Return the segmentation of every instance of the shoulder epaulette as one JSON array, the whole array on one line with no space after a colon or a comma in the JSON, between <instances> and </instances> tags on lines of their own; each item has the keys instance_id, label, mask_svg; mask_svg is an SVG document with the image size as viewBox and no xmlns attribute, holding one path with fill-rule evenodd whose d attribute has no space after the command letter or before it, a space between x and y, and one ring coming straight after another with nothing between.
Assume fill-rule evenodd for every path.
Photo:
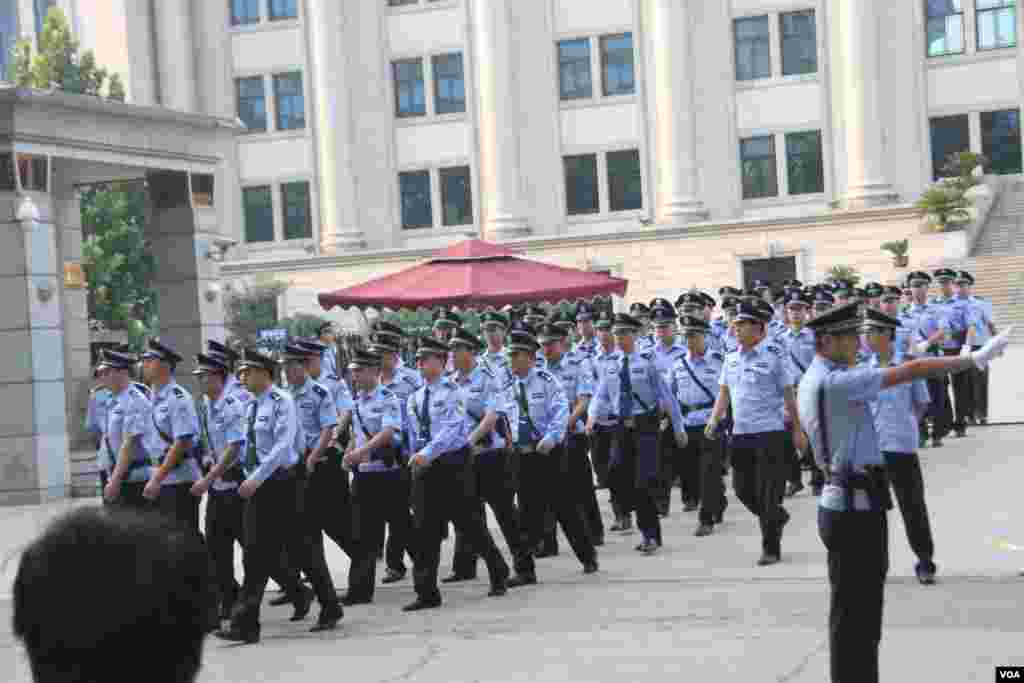
<instances>
[{"instance_id":1,"label":"shoulder epaulette","mask_svg":"<svg viewBox=\"0 0 1024 683\"><path fill-rule=\"evenodd\" d=\"M340 381L338 376L334 374L328 374L327 379L334 381Z\"/></svg>"},{"instance_id":2,"label":"shoulder epaulette","mask_svg":"<svg viewBox=\"0 0 1024 683\"><path fill-rule=\"evenodd\" d=\"M390 397L394 395L395 395L392 391L386 388L387 387L380 386L380 391L382 396L386 397Z\"/></svg>"},{"instance_id":3,"label":"shoulder epaulette","mask_svg":"<svg viewBox=\"0 0 1024 683\"><path fill-rule=\"evenodd\" d=\"M486 364L482 364L478 366L483 374L491 378L496 377L490 367Z\"/></svg>"},{"instance_id":4,"label":"shoulder epaulette","mask_svg":"<svg viewBox=\"0 0 1024 683\"><path fill-rule=\"evenodd\" d=\"M653 351L643 351L639 353L640 357L645 359L647 360L651 360L655 357Z\"/></svg>"},{"instance_id":5,"label":"shoulder epaulette","mask_svg":"<svg viewBox=\"0 0 1024 683\"><path fill-rule=\"evenodd\" d=\"M269 395L271 399L275 401L279 401L283 400L283 396L277 388L275 388L270 391Z\"/></svg>"},{"instance_id":6,"label":"shoulder epaulette","mask_svg":"<svg viewBox=\"0 0 1024 683\"><path fill-rule=\"evenodd\" d=\"M175 386L172 390L173 395L178 399L182 399L186 398L186 394L184 390L179 386Z\"/></svg>"},{"instance_id":7,"label":"shoulder epaulette","mask_svg":"<svg viewBox=\"0 0 1024 683\"><path fill-rule=\"evenodd\" d=\"M236 400L235 398L231 396L227 396L226 398L225 396L225 404L228 405L232 405Z\"/></svg>"},{"instance_id":8,"label":"shoulder epaulette","mask_svg":"<svg viewBox=\"0 0 1024 683\"><path fill-rule=\"evenodd\" d=\"M314 392L322 399L326 397L329 393L327 389L322 385L318 383L313 383L312 386Z\"/></svg>"},{"instance_id":9,"label":"shoulder epaulette","mask_svg":"<svg viewBox=\"0 0 1024 683\"><path fill-rule=\"evenodd\" d=\"M537 375L543 379L548 382L555 382L555 378L548 370L537 368Z\"/></svg>"},{"instance_id":10,"label":"shoulder epaulette","mask_svg":"<svg viewBox=\"0 0 1024 683\"><path fill-rule=\"evenodd\" d=\"M724 355L721 353L717 351L713 351L710 355L711 355L711 357L717 360L724 360Z\"/></svg>"}]
</instances>

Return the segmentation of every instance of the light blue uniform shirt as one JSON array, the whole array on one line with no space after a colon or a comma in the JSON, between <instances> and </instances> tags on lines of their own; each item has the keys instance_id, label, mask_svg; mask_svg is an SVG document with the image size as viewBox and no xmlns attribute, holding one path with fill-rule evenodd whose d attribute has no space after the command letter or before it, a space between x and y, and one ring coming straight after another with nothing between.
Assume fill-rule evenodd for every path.
<instances>
[{"instance_id":1,"label":"light blue uniform shirt","mask_svg":"<svg viewBox=\"0 0 1024 683\"><path fill-rule=\"evenodd\" d=\"M126 473L125 481L139 483L148 481L152 473L144 440L152 429L153 408L150 399L136 385L130 384L120 394L112 397L108 410L105 432L111 453L110 468L111 473L120 453L125 438L136 437L135 446L131 469Z\"/></svg>"},{"instance_id":2,"label":"light blue uniform shirt","mask_svg":"<svg viewBox=\"0 0 1024 683\"><path fill-rule=\"evenodd\" d=\"M193 441L192 447L185 452L180 462L163 481L164 486L196 481L202 476L194 454L198 445L199 429L198 418L193 397L173 379L153 394L152 402L153 410L152 418L146 439L146 448L152 460L160 464L175 440L191 437ZM170 443L162 437L160 432L171 439Z\"/></svg>"},{"instance_id":3,"label":"light blue uniform shirt","mask_svg":"<svg viewBox=\"0 0 1024 683\"><path fill-rule=\"evenodd\" d=\"M336 411L339 413L352 410L352 394L346 382L333 373L328 374L322 371L319 378L313 380L328 389L332 398Z\"/></svg>"},{"instance_id":4,"label":"light blue uniform shirt","mask_svg":"<svg viewBox=\"0 0 1024 683\"><path fill-rule=\"evenodd\" d=\"M407 410L411 436L411 449L413 453L421 453L431 462L447 453L467 447L469 430L462 393L457 385L446 377L442 377L432 383L424 385L409 397L407 404ZM429 403L425 400L429 389ZM429 433L425 430L429 424Z\"/></svg>"},{"instance_id":5,"label":"light blue uniform shirt","mask_svg":"<svg viewBox=\"0 0 1024 683\"><path fill-rule=\"evenodd\" d=\"M595 336L590 341L582 340L577 343L573 349L573 350L577 355L582 356L590 360L597 354L600 348L600 344Z\"/></svg>"},{"instance_id":6,"label":"light blue uniform shirt","mask_svg":"<svg viewBox=\"0 0 1024 683\"><path fill-rule=\"evenodd\" d=\"M927 407L931 401L926 381L921 378L912 382L897 385L880 391L876 400L869 402L879 440L880 449L884 452L907 454L914 454L918 451L919 429L917 410ZM880 367L878 354L873 354L867 363L868 367L875 368ZM905 359L897 355L891 360L891 366L899 365Z\"/></svg>"},{"instance_id":7,"label":"light blue uniform shirt","mask_svg":"<svg viewBox=\"0 0 1024 683\"><path fill-rule=\"evenodd\" d=\"M337 412L330 390L323 385L307 377L305 382L297 387L290 387L303 437L302 445L304 449L309 450L313 449L319 440L323 430L335 427L338 423Z\"/></svg>"},{"instance_id":8,"label":"light blue uniform shirt","mask_svg":"<svg viewBox=\"0 0 1024 683\"><path fill-rule=\"evenodd\" d=\"M620 367L617 361L620 352L617 348L613 347L611 351L605 351L603 347L599 346L598 350L591 362L591 368L593 376L593 381L596 392L600 384L600 379L608 372L610 368L618 369ZM596 419L596 423L605 426L612 426L616 424L618 416L614 415L599 416L595 415ZM588 407L588 412L593 408L593 398L592 396L591 403Z\"/></svg>"},{"instance_id":9,"label":"light blue uniform shirt","mask_svg":"<svg viewBox=\"0 0 1024 683\"><path fill-rule=\"evenodd\" d=\"M247 405L245 427L247 438L251 424L254 438L256 462L250 462L248 457L251 450L248 440L243 457L243 467L248 479L263 483L278 471L292 467L298 463L300 457L296 443L300 430L295 403L291 396L285 390L272 386L256 397Z\"/></svg>"},{"instance_id":10,"label":"light blue uniform shirt","mask_svg":"<svg viewBox=\"0 0 1024 683\"><path fill-rule=\"evenodd\" d=\"M830 361L819 355L815 358L800 384L798 395L798 404L801 423L810 441L817 464L823 471L840 475L851 472L863 475L866 466L884 465L874 420L869 403L878 399L881 390L883 370L864 366L851 368ZM821 507L835 511L846 511L845 493L842 487L826 484L818 503ZM824 386L825 402L823 408L830 450L826 450L819 415L819 390ZM856 510L871 510L870 501L865 491L856 489L852 498Z\"/></svg>"},{"instance_id":11,"label":"light blue uniform shirt","mask_svg":"<svg viewBox=\"0 0 1024 683\"><path fill-rule=\"evenodd\" d=\"M681 358L677 359L672 369L670 385L673 394L681 405L686 407L683 416L684 426L688 428L703 427L709 419L720 388L719 383L725 355L718 352L705 350L704 356L695 356L688 350ZM710 403L713 404L706 408L695 409L691 407ZM687 363L693 375L686 369ZM699 382L694 381L694 375ZM702 389L701 385L708 390Z\"/></svg>"},{"instance_id":12,"label":"light blue uniform shirt","mask_svg":"<svg viewBox=\"0 0 1024 683\"><path fill-rule=\"evenodd\" d=\"M679 341L678 337L673 337L672 343L667 347L659 340L654 346L652 350L654 352L655 362L659 370L668 383L670 382L673 370L677 360L687 353L687 347Z\"/></svg>"},{"instance_id":13,"label":"light blue uniform shirt","mask_svg":"<svg viewBox=\"0 0 1024 683\"><path fill-rule=\"evenodd\" d=\"M726 356L719 384L726 385L729 389L734 422L733 433L738 435L763 433L784 430L784 389L794 385L792 373L781 346L770 340L766 339L749 351L739 350Z\"/></svg>"},{"instance_id":14,"label":"light blue uniform shirt","mask_svg":"<svg viewBox=\"0 0 1024 683\"><path fill-rule=\"evenodd\" d=\"M111 472L117 455L109 453L103 439L104 434L107 428L108 413L113 401L113 394L108 388L100 386L93 389L90 394L83 428L99 440L96 455L97 468L102 471Z\"/></svg>"},{"instance_id":15,"label":"light blue uniform shirt","mask_svg":"<svg viewBox=\"0 0 1024 683\"><path fill-rule=\"evenodd\" d=\"M906 314L914 318L914 338L912 344L916 345L926 340L940 330L949 330L942 312L939 307L929 303L923 304L912 303L906 310Z\"/></svg>"},{"instance_id":16,"label":"light blue uniform shirt","mask_svg":"<svg viewBox=\"0 0 1024 683\"><path fill-rule=\"evenodd\" d=\"M329 347L322 352L321 359L321 377L326 376L332 376L339 377L336 354L334 348Z\"/></svg>"},{"instance_id":17,"label":"light blue uniform shirt","mask_svg":"<svg viewBox=\"0 0 1024 683\"><path fill-rule=\"evenodd\" d=\"M457 370L448 377L460 388L470 425L469 432L471 433L490 411L500 412L503 407L501 392L506 383L501 382L487 365L478 362L466 376ZM485 439L479 444L487 450L504 449L505 443L495 429L491 434L491 440Z\"/></svg>"},{"instance_id":18,"label":"light blue uniform shirt","mask_svg":"<svg viewBox=\"0 0 1024 683\"><path fill-rule=\"evenodd\" d=\"M497 352L485 351L479 355L478 361L486 365L493 373L500 383L504 384L512 380L512 377L507 354L504 349Z\"/></svg>"},{"instance_id":19,"label":"light blue uniform shirt","mask_svg":"<svg viewBox=\"0 0 1024 683\"><path fill-rule=\"evenodd\" d=\"M409 397L422 386L423 381L420 373L405 366L396 366L390 381L384 381L382 376L380 385L396 394L399 400L402 420L401 441L402 453L407 456L410 452L410 417L407 411L407 402Z\"/></svg>"},{"instance_id":20,"label":"light blue uniform shirt","mask_svg":"<svg viewBox=\"0 0 1024 683\"><path fill-rule=\"evenodd\" d=\"M992 337L990 330L990 325L993 321L993 310L991 301L981 298L972 295L969 299L972 310L972 317L976 326L974 344L976 346L982 346L988 342Z\"/></svg>"},{"instance_id":21,"label":"light blue uniform shirt","mask_svg":"<svg viewBox=\"0 0 1024 683\"><path fill-rule=\"evenodd\" d=\"M902 356L911 355L917 355L912 347L921 341L917 335L917 321L916 317L906 311L902 311L898 314L897 318L902 325L895 330L895 337L893 343L893 349L895 353Z\"/></svg>"},{"instance_id":22,"label":"light blue uniform shirt","mask_svg":"<svg viewBox=\"0 0 1024 683\"><path fill-rule=\"evenodd\" d=\"M567 423L570 412L569 403L561 383L553 374L543 369L531 368L525 378L515 377L503 392L504 412L508 418L515 443L527 442L533 445L543 440L556 445L564 441L566 437ZM532 422L533 433L526 435L520 433L520 418L522 414L520 407L520 393L525 394L529 417Z\"/></svg>"},{"instance_id":23,"label":"light blue uniform shirt","mask_svg":"<svg viewBox=\"0 0 1024 683\"><path fill-rule=\"evenodd\" d=\"M682 415L663 374L659 370L652 352L635 351L629 354L620 351L613 362L608 363L590 405L590 410L598 419L610 416L626 418L653 412L661 408L668 412L675 430L680 432L683 428ZM633 395L632 406L632 415L618 415L622 401L622 382L621 373L628 354L629 361L629 376Z\"/></svg>"},{"instance_id":24,"label":"light blue uniform shirt","mask_svg":"<svg viewBox=\"0 0 1024 683\"><path fill-rule=\"evenodd\" d=\"M540 369L546 370L557 378L560 382L569 406L569 415L575 410L578 400L582 398L588 402L594 391L593 373L590 364L583 358L578 356L574 357L564 354L557 363L551 363L546 360L541 364ZM576 421L573 425L572 433L578 433L582 430L583 424L582 419Z\"/></svg>"},{"instance_id":25,"label":"light blue uniform shirt","mask_svg":"<svg viewBox=\"0 0 1024 683\"><path fill-rule=\"evenodd\" d=\"M400 441L403 426L401 402L397 394L379 384L370 392L360 392L356 395L353 416L353 432L357 446L365 446L372 438L388 427L394 431L394 439ZM372 453L369 462L358 464L357 469L361 473L389 471L401 466L397 463L389 466L381 460L376 459Z\"/></svg>"},{"instance_id":26,"label":"light blue uniform shirt","mask_svg":"<svg viewBox=\"0 0 1024 683\"><path fill-rule=\"evenodd\" d=\"M798 333L789 327L776 338L777 343L785 349L786 359L790 362L793 375L794 384L798 384L803 375L809 367L816 353L814 333L809 328L802 328Z\"/></svg>"},{"instance_id":27,"label":"light blue uniform shirt","mask_svg":"<svg viewBox=\"0 0 1024 683\"><path fill-rule=\"evenodd\" d=\"M944 350L960 350L970 322L968 316L969 302L965 299L960 299L955 296L949 298L937 297L932 300L932 305L937 307L943 320L946 333L941 345ZM956 341L958 336L961 341Z\"/></svg>"},{"instance_id":28,"label":"light blue uniform shirt","mask_svg":"<svg viewBox=\"0 0 1024 683\"><path fill-rule=\"evenodd\" d=\"M225 451L229 445L238 443L241 447L236 455L239 460L244 456L245 434L245 402L239 399L237 395L229 395L225 392L215 401L211 401L209 397L204 395L201 399L207 415L207 428L213 465L223 461ZM237 489L238 483L219 479L212 483L212 490L224 491Z\"/></svg>"},{"instance_id":29,"label":"light blue uniform shirt","mask_svg":"<svg viewBox=\"0 0 1024 683\"><path fill-rule=\"evenodd\" d=\"M638 351L643 351L649 350L656 345L656 340L653 334L646 334L638 337L637 336L635 344Z\"/></svg>"}]
</instances>

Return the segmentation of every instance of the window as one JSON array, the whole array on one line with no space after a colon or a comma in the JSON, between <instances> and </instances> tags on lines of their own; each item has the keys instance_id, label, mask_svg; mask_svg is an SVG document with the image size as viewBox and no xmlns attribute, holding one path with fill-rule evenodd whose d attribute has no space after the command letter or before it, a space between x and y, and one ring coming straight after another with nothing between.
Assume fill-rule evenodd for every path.
<instances>
[{"instance_id":1,"label":"window","mask_svg":"<svg viewBox=\"0 0 1024 683\"><path fill-rule=\"evenodd\" d=\"M560 95L560 100L568 100L592 97L590 39L582 39L559 41L558 48Z\"/></svg>"},{"instance_id":2,"label":"window","mask_svg":"<svg viewBox=\"0 0 1024 683\"><path fill-rule=\"evenodd\" d=\"M780 14L780 28L782 52L782 76L817 73L817 63L816 27L814 10L807 10L794 12Z\"/></svg>"},{"instance_id":3,"label":"window","mask_svg":"<svg viewBox=\"0 0 1024 683\"><path fill-rule=\"evenodd\" d=\"M774 135L742 139L740 144L742 180L742 191L744 199L752 199L778 196L778 189Z\"/></svg>"},{"instance_id":4,"label":"window","mask_svg":"<svg viewBox=\"0 0 1024 683\"><path fill-rule=\"evenodd\" d=\"M400 118L419 116L424 116L426 112L423 69L422 59L413 59L397 61L392 63L395 88L396 115Z\"/></svg>"},{"instance_id":5,"label":"window","mask_svg":"<svg viewBox=\"0 0 1024 683\"><path fill-rule=\"evenodd\" d=\"M951 154L970 150L969 120L967 115L962 115L932 118L930 122L930 133L933 174L933 179L938 179L947 175L944 168Z\"/></svg>"},{"instance_id":6,"label":"window","mask_svg":"<svg viewBox=\"0 0 1024 683\"><path fill-rule=\"evenodd\" d=\"M442 225L447 226L467 225L473 223L473 211L470 168L466 166L442 169L440 173L442 210Z\"/></svg>"},{"instance_id":7,"label":"window","mask_svg":"<svg viewBox=\"0 0 1024 683\"><path fill-rule=\"evenodd\" d=\"M403 229L411 229L433 227L433 217L431 197L430 176L429 171L417 171L399 173L402 225Z\"/></svg>"},{"instance_id":8,"label":"window","mask_svg":"<svg viewBox=\"0 0 1024 683\"><path fill-rule=\"evenodd\" d=\"M272 201L272 195L270 186L243 188L243 206L245 226L245 241L251 243L262 242L271 242L274 238L274 219Z\"/></svg>"},{"instance_id":9,"label":"window","mask_svg":"<svg viewBox=\"0 0 1024 683\"><path fill-rule=\"evenodd\" d=\"M267 128L267 115L264 85L264 80L262 76L237 79L238 116L247 127L249 132L265 132Z\"/></svg>"},{"instance_id":10,"label":"window","mask_svg":"<svg viewBox=\"0 0 1024 683\"><path fill-rule=\"evenodd\" d=\"M981 113L982 153L989 161L988 171L995 174L1017 174L1022 173L1020 116L1018 108L1004 111L985 112Z\"/></svg>"},{"instance_id":11,"label":"window","mask_svg":"<svg viewBox=\"0 0 1024 683\"><path fill-rule=\"evenodd\" d=\"M563 158L564 167L568 216L599 213L599 202L597 176L597 158L595 154L567 156Z\"/></svg>"},{"instance_id":12,"label":"window","mask_svg":"<svg viewBox=\"0 0 1024 683\"><path fill-rule=\"evenodd\" d=\"M298 72L274 75L274 86L277 130L292 130L305 128L306 124L302 80L302 74Z\"/></svg>"},{"instance_id":13,"label":"window","mask_svg":"<svg viewBox=\"0 0 1024 683\"><path fill-rule=\"evenodd\" d=\"M432 57L433 74L435 91L434 96L436 114L444 114L465 112L466 104L462 54L458 53L444 54Z\"/></svg>"},{"instance_id":14,"label":"window","mask_svg":"<svg viewBox=\"0 0 1024 683\"><path fill-rule=\"evenodd\" d=\"M410 5L415 5L419 3L419 0L388 0L388 6L395 7Z\"/></svg>"},{"instance_id":15,"label":"window","mask_svg":"<svg viewBox=\"0 0 1024 683\"><path fill-rule=\"evenodd\" d=\"M779 282L797 278L796 261L796 256L784 256L775 258L759 259L746 259L742 261L744 288L751 289L756 281Z\"/></svg>"},{"instance_id":16,"label":"window","mask_svg":"<svg viewBox=\"0 0 1024 683\"><path fill-rule=\"evenodd\" d=\"M233 26L257 24L260 20L260 15L259 0L231 0L231 18Z\"/></svg>"},{"instance_id":17,"label":"window","mask_svg":"<svg viewBox=\"0 0 1024 683\"><path fill-rule=\"evenodd\" d=\"M603 92L605 96L634 94L635 90L633 45L631 32L622 35L604 36L600 40L602 67L604 77Z\"/></svg>"},{"instance_id":18,"label":"window","mask_svg":"<svg viewBox=\"0 0 1024 683\"><path fill-rule=\"evenodd\" d=\"M208 208L214 206L214 195L215 177L211 174L190 174L192 198L192 204L196 207L204 207Z\"/></svg>"},{"instance_id":19,"label":"window","mask_svg":"<svg viewBox=\"0 0 1024 683\"><path fill-rule=\"evenodd\" d=\"M926 11L927 53L929 57L960 53L964 52L964 43L963 28L964 22L962 0L926 0Z\"/></svg>"},{"instance_id":20,"label":"window","mask_svg":"<svg viewBox=\"0 0 1024 683\"><path fill-rule=\"evenodd\" d=\"M642 177L638 150L609 152L606 157L608 177L609 203L609 208L611 212L642 209L643 205Z\"/></svg>"},{"instance_id":21,"label":"window","mask_svg":"<svg viewBox=\"0 0 1024 683\"><path fill-rule=\"evenodd\" d=\"M297 0L270 0L269 13L269 17L271 21L294 19L298 17L297 8Z\"/></svg>"},{"instance_id":22,"label":"window","mask_svg":"<svg viewBox=\"0 0 1024 683\"><path fill-rule=\"evenodd\" d=\"M824 192L824 175L822 153L822 140L820 131L809 131L805 132L786 133L785 138L788 186L788 194L794 195L820 193Z\"/></svg>"},{"instance_id":23,"label":"window","mask_svg":"<svg viewBox=\"0 0 1024 683\"><path fill-rule=\"evenodd\" d=\"M985 50L1012 47L1016 47L1016 0L976 0L977 50Z\"/></svg>"},{"instance_id":24,"label":"window","mask_svg":"<svg viewBox=\"0 0 1024 683\"><path fill-rule=\"evenodd\" d=\"M771 73L770 42L770 28L768 16L734 19L736 75L736 79L742 81L768 78Z\"/></svg>"},{"instance_id":25,"label":"window","mask_svg":"<svg viewBox=\"0 0 1024 683\"><path fill-rule=\"evenodd\" d=\"M29 191L46 192L48 188L48 162L47 157L22 154L17 154L17 164L22 190Z\"/></svg>"},{"instance_id":26,"label":"window","mask_svg":"<svg viewBox=\"0 0 1024 683\"><path fill-rule=\"evenodd\" d=\"M0 2L0 81L9 81L9 65L11 58L11 52L18 37L18 28L17 15L14 3L6 2Z\"/></svg>"},{"instance_id":27,"label":"window","mask_svg":"<svg viewBox=\"0 0 1024 683\"><path fill-rule=\"evenodd\" d=\"M309 183L305 181L286 183L281 185L281 196L283 212L284 240L312 238L312 222Z\"/></svg>"}]
</instances>

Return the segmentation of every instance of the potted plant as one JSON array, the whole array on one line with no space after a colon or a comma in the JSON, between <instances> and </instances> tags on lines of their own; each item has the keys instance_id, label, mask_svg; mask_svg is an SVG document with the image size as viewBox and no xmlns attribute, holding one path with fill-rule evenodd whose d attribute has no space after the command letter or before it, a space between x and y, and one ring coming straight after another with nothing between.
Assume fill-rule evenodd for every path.
<instances>
[{"instance_id":1,"label":"potted plant","mask_svg":"<svg viewBox=\"0 0 1024 683\"><path fill-rule=\"evenodd\" d=\"M983 155L968 151L950 154L942 169L944 177L924 191L917 203L917 207L922 209L928 214L928 222L936 232L958 229L971 220L971 214L968 210L972 205L972 201L965 194L980 182L975 174L979 167L984 167L987 161Z\"/></svg>"},{"instance_id":2,"label":"potted plant","mask_svg":"<svg viewBox=\"0 0 1024 683\"><path fill-rule=\"evenodd\" d=\"M890 252L893 258L894 266L898 268L907 268L909 261L909 239L905 239L900 241L892 241L886 242L881 245L881 250Z\"/></svg>"}]
</instances>

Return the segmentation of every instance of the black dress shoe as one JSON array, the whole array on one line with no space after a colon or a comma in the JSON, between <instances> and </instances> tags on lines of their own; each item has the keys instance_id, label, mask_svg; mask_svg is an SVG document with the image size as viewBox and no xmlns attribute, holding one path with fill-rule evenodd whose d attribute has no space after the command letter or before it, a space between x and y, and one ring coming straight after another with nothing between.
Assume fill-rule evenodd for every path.
<instances>
[{"instance_id":1,"label":"black dress shoe","mask_svg":"<svg viewBox=\"0 0 1024 683\"><path fill-rule=\"evenodd\" d=\"M513 588L528 585L533 585L537 584L537 579L535 573L518 573L509 579L506 584L508 588Z\"/></svg>"},{"instance_id":2,"label":"black dress shoe","mask_svg":"<svg viewBox=\"0 0 1024 683\"><path fill-rule=\"evenodd\" d=\"M695 532L695 536L700 537L710 536L713 532L713 525L709 524L702 524L698 526Z\"/></svg>"},{"instance_id":3,"label":"black dress shoe","mask_svg":"<svg viewBox=\"0 0 1024 683\"><path fill-rule=\"evenodd\" d=\"M805 489L804 485L800 482L790 482L787 486L785 497L793 497Z\"/></svg>"},{"instance_id":4,"label":"black dress shoe","mask_svg":"<svg viewBox=\"0 0 1024 683\"><path fill-rule=\"evenodd\" d=\"M545 558L558 556L559 553L557 549L547 548L542 548L534 554L534 558Z\"/></svg>"},{"instance_id":5,"label":"black dress shoe","mask_svg":"<svg viewBox=\"0 0 1024 683\"><path fill-rule=\"evenodd\" d=\"M594 535L592 543L596 547L605 545L605 538L603 532L602 533Z\"/></svg>"},{"instance_id":6,"label":"black dress shoe","mask_svg":"<svg viewBox=\"0 0 1024 683\"><path fill-rule=\"evenodd\" d=\"M322 607L316 624L310 630L310 632L321 632L335 629L339 621L343 618L344 612L340 603L333 603L326 606Z\"/></svg>"},{"instance_id":7,"label":"black dress shoe","mask_svg":"<svg viewBox=\"0 0 1024 683\"><path fill-rule=\"evenodd\" d=\"M492 583L490 587L489 591L487 595L490 597L495 597L504 596L507 592L507 584L506 586L507 579L499 583Z\"/></svg>"},{"instance_id":8,"label":"black dress shoe","mask_svg":"<svg viewBox=\"0 0 1024 683\"><path fill-rule=\"evenodd\" d=\"M232 612L234 606L234 602L226 602L221 604L219 616L220 620L230 620Z\"/></svg>"},{"instance_id":9,"label":"black dress shoe","mask_svg":"<svg viewBox=\"0 0 1024 683\"><path fill-rule=\"evenodd\" d=\"M588 562L583 565L583 574L591 574L595 573L600 569L596 560L591 560L593 561Z\"/></svg>"},{"instance_id":10,"label":"black dress shoe","mask_svg":"<svg viewBox=\"0 0 1024 683\"><path fill-rule=\"evenodd\" d=\"M286 594L282 594L270 600L268 603L271 606L282 606L287 604L291 604L292 598Z\"/></svg>"},{"instance_id":11,"label":"black dress shoe","mask_svg":"<svg viewBox=\"0 0 1024 683\"><path fill-rule=\"evenodd\" d=\"M294 607L294 612L289 621L296 622L304 620L309 613L314 599L313 591L303 585L301 592L293 603Z\"/></svg>"},{"instance_id":12,"label":"black dress shoe","mask_svg":"<svg viewBox=\"0 0 1024 683\"><path fill-rule=\"evenodd\" d=\"M439 598L429 600L425 600L421 598L418 598L413 602L401 608L405 612L411 612L441 607L441 599Z\"/></svg>"},{"instance_id":13,"label":"black dress shoe","mask_svg":"<svg viewBox=\"0 0 1024 683\"><path fill-rule=\"evenodd\" d=\"M478 577L474 574L470 575L463 575L454 573L450 575L441 579L441 583L447 584L474 580Z\"/></svg>"},{"instance_id":14,"label":"black dress shoe","mask_svg":"<svg viewBox=\"0 0 1024 683\"><path fill-rule=\"evenodd\" d=\"M782 560L778 554L768 553L763 553L757 563L758 566L768 566L776 564Z\"/></svg>"},{"instance_id":15,"label":"black dress shoe","mask_svg":"<svg viewBox=\"0 0 1024 683\"><path fill-rule=\"evenodd\" d=\"M699 510L699 503L692 501L688 501L690 502L685 503L683 508L684 512L693 512Z\"/></svg>"},{"instance_id":16,"label":"black dress shoe","mask_svg":"<svg viewBox=\"0 0 1024 683\"><path fill-rule=\"evenodd\" d=\"M383 584L388 584L400 581L404 579L406 575L406 571L401 571L401 572L388 568L382 581Z\"/></svg>"},{"instance_id":17,"label":"black dress shoe","mask_svg":"<svg viewBox=\"0 0 1024 683\"><path fill-rule=\"evenodd\" d=\"M259 627L252 629L242 629L232 624L229 628L220 630L215 633L215 637L221 640L250 644L258 643L260 639L260 632Z\"/></svg>"},{"instance_id":18,"label":"black dress shoe","mask_svg":"<svg viewBox=\"0 0 1024 683\"><path fill-rule=\"evenodd\" d=\"M346 592L340 599L341 604L345 606L349 606L365 604L371 604L373 600L372 596L356 594L352 594L351 592Z\"/></svg>"},{"instance_id":19,"label":"black dress shoe","mask_svg":"<svg viewBox=\"0 0 1024 683\"><path fill-rule=\"evenodd\" d=\"M921 585L934 585L936 581L936 570L934 564L929 565L922 563L918 563L915 567L915 574L918 580Z\"/></svg>"}]
</instances>

